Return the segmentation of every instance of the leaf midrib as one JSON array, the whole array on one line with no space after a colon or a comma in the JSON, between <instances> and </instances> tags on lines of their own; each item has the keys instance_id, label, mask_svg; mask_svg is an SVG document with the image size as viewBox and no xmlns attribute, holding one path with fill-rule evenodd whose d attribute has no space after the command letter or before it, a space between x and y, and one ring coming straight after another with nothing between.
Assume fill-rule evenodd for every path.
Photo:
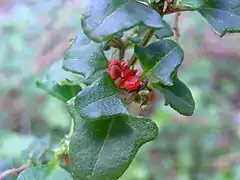
<instances>
[{"instance_id":1,"label":"leaf midrib","mask_svg":"<svg viewBox=\"0 0 240 180\"><path fill-rule=\"evenodd\" d=\"M99 101L103 101L102 100L116 96L117 97L116 93L114 91L114 93L108 96L103 97L92 102L88 103L88 105L84 106L85 107L80 109L84 109L95 103Z\"/></svg>"},{"instance_id":2,"label":"leaf midrib","mask_svg":"<svg viewBox=\"0 0 240 180\"><path fill-rule=\"evenodd\" d=\"M97 29L106 21L118 10L121 8L123 8L121 7L129 3L130 0L129 0L125 3L121 4L118 8L114 9L111 13L105 16L97 26L90 31L90 33L94 33L92 32L96 31L96 29Z\"/></svg>"},{"instance_id":3,"label":"leaf midrib","mask_svg":"<svg viewBox=\"0 0 240 180\"><path fill-rule=\"evenodd\" d=\"M170 54L176 49L178 48L176 47L175 47L171 49L167 54L162 57L161 58L151 69L152 70L148 70L151 71L156 67L160 64L159 63L163 61L163 59L165 59L168 55L169 57L169 53Z\"/></svg>"},{"instance_id":4,"label":"leaf midrib","mask_svg":"<svg viewBox=\"0 0 240 180\"><path fill-rule=\"evenodd\" d=\"M162 59L158 61L147 73L148 75L149 73L154 76L159 80L162 82L160 78L156 75L153 74L152 71L154 68L158 66L160 62L168 56L170 55L168 54L170 54L176 49L178 48L176 47L173 48L165 55L161 58ZM182 61L183 60L181 60L180 65ZM172 74L174 71L171 73Z\"/></svg>"},{"instance_id":5,"label":"leaf midrib","mask_svg":"<svg viewBox=\"0 0 240 180\"><path fill-rule=\"evenodd\" d=\"M97 156L95 162L93 162L93 168L91 170L91 176L94 176L94 173L96 169L98 163L100 159L101 152L103 151L104 146L106 142L109 138L109 135L113 124L114 120L111 120L107 133L103 142L100 147L99 151L97 152Z\"/></svg>"},{"instance_id":6,"label":"leaf midrib","mask_svg":"<svg viewBox=\"0 0 240 180\"><path fill-rule=\"evenodd\" d=\"M185 104L189 107L192 108L193 105L188 103L187 101L183 100L183 98L179 98L181 97L175 95L173 92L168 89L168 90L173 97L174 95L174 98L179 100L179 101L184 103ZM162 89L162 88L161 87L161 89ZM164 89L164 91L165 91L165 90ZM187 96L186 95L186 97L187 97Z\"/></svg>"}]
</instances>

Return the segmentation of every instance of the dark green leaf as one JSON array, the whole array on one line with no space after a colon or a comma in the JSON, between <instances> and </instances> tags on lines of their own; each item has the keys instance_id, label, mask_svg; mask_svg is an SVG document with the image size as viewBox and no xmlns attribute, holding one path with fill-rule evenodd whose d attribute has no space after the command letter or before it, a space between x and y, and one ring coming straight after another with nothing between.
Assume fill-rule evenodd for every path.
<instances>
[{"instance_id":1,"label":"dark green leaf","mask_svg":"<svg viewBox=\"0 0 240 180\"><path fill-rule=\"evenodd\" d=\"M88 11L84 13L82 21L83 29L86 34L93 40L98 42L107 40L115 34L120 31L126 30L135 26L142 23L150 27L157 28L163 27L161 17L157 12L143 4L134 0L101 0L103 1L95 0L91 0L89 3Z\"/></svg>"},{"instance_id":2,"label":"dark green leaf","mask_svg":"<svg viewBox=\"0 0 240 180\"><path fill-rule=\"evenodd\" d=\"M58 61L53 64L49 71L42 80L38 80L36 83L37 86L45 91L50 94L65 102L76 95L81 89L79 85L74 85L74 81L77 79L79 79L79 75L75 75L69 72L64 71L62 68L62 60L60 61Z\"/></svg>"},{"instance_id":3,"label":"dark green leaf","mask_svg":"<svg viewBox=\"0 0 240 180\"><path fill-rule=\"evenodd\" d=\"M208 0L202 1L204 0L198 0L190 2L189 0L184 0L180 2L180 5L188 8L194 10L198 10L203 17L211 24L215 32L221 36L229 32L229 33L240 32L240 1L238 0Z\"/></svg>"},{"instance_id":4,"label":"dark green leaf","mask_svg":"<svg viewBox=\"0 0 240 180\"><path fill-rule=\"evenodd\" d=\"M119 178L129 166L136 154L139 148L144 144L156 138L158 134L158 128L154 122L146 118L129 116L125 115L115 116L109 119L105 119L101 121L91 121L85 120L78 116L74 110L74 106L72 106L71 113L76 122L75 130L71 138L69 151L73 174L79 179L90 180L114 180Z\"/></svg>"},{"instance_id":5,"label":"dark green leaf","mask_svg":"<svg viewBox=\"0 0 240 180\"><path fill-rule=\"evenodd\" d=\"M38 166L30 168L22 172L17 179L18 180L73 180L72 176L67 171L62 168L58 166L52 165L48 165L44 166Z\"/></svg>"},{"instance_id":6,"label":"dark green leaf","mask_svg":"<svg viewBox=\"0 0 240 180\"><path fill-rule=\"evenodd\" d=\"M142 37L137 36L135 37L129 37L129 39L132 43L137 44L139 44L141 42L142 38Z\"/></svg>"},{"instance_id":7,"label":"dark green leaf","mask_svg":"<svg viewBox=\"0 0 240 180\"><path fill-rule=\"evenodd\" d=\"M174 35L174 34L170 25L164 21L163 20L164 27L156 30L155 32L155 36L159 39L170 37Z\"/></svg>"},{"instance_id":8,"label":"dark green leaf","mask_svg":"<svg viewBox=\"0 0 240 180\"><path fill-rule=\"evenodd\" d=\"M67 60L64 61L63 66L64 69L72 72L75 73L83 74L86 79L90 78L93 74L100 70L105 69L107 65L97 61L89 61L77 59L68 59L70 60L65 61Z\"/></svg>"},{"instance_id":9,"label":"dark green leaf","mask_svg":"<svg viewBox=\"0 0 240 180\"><path fill-rule=\"evenodd\" d=\"M186 85L177 78L174 81L174 85L169 87L170 86L166 86L159 84L155 86L158 89L162 92L165 98L165 105L169 105L175 110L181 114L184 115L189 116L193 114L195 107L195 102L191 93L191 92Z\"/></svg>"},{"instance_id":10,"label":"dark green leaf","mask_svg":"<svg viewBox=\"0 0 240 180\"><path fill-rule=\"evenodd\" d=\"M169 86L173 85L172 78L173 73L174 73L181 64L184 56L181 47L175 42L171 40L163 40L156 42L149 45L145 47L138 46L135 46L135 52L140 61L141 64L144 70L144 75L151 76L152 76L165 85Z\"/></svg>"},{"instance_id":11,"label":"dark green leaf","mask_svg":"<svg viewBox=\"0 0 240 180\"><path fill-rule=\"evenodd\" d=\"M104 73L102 77L97 80L91 85L82 90L76 97L75 104L77 110L82 117L87 119L94 120L110 117L115 115L124 114L128 114L128 112L122 101L117 88L113 80L109 77L108 73Z\"/></svg>"},{"instance_id":12,"label":"dark green leaf","mask_svg":"<svg viewBox=\"0 0 240 180\"><path fill-rule=\"evenodd\" d=\"M79 34L71 48L69 49L65 55L63 63L63 68L64 70L83 75L86 79L90 78L93 75L98 71L99 71L106 68L108 64L108 61L105 56L103 50L103 45L89 40L86 36L81 30Z\"/></svg>"}]
</instances>

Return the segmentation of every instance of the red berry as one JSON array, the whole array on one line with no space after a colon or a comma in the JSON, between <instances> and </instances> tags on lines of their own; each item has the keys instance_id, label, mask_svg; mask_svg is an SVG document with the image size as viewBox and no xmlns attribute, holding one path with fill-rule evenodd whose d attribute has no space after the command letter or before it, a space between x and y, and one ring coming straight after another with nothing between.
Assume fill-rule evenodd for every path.
<instances>
[{"instance_id":1,"label":"red berry","mask_svg":"<svg viewBox=\"0 0 240 180\"><path fill-rule=\"evenodd\" d=\"M116 65L114 65L110 67L109 66L108 70L110 77L114 80L119 79L117 78L121 77L122 72L120 67Z\"/></svg>"},{"instance_id":2,"label":"red berry","mask_svg":"<svg viewBox=\"0 0 240 180\"><path fill-rule=\"evenodd\" d=\"M128 91L130 91L137 90L139 87L141 83L139 77L135 76L137 72L137 70L131 70L127 62L122 62L119 60L113 60L109 63L108 67L108 71L110 76L113 80L119 79L117 78L122 78L118 86L119 88L123 88Z\"/></svg>"},{"instance_id":3,"label":"red berry","mask_svg":"<svg viewBox=\"0 0 240 180\"><path fill-rule=\"evenodd\" d=\"M108 71L110 76L113 80L119 79L117 78L121 77L122 70L121 69L121 61L119 60L113 60L109 63L108 67Z\"/></svg>"},{"instance_id":4,"label":"red berry","mask_svg":"<svg viewBox=\"0 0 240 180\"><path fill-rule=\"evenodd\" d=\"M132 75L132 71L130 69L128 65L124 65L123 67L122 65L122 69L123 75L121 76L125 77L130 76Z\"/></svg>"},{"instance_id":5,"label":"red berry","mask_svg":"<svg viewBox=\"0 0 240 180\"><path fill-rule=\"evenodd\" d=\"M124 88L125 79L122 79L118 85L118 88Z\"/></svg>"},{"instance_id":6,"label":"red berry","mask_svg":"<svg viewBox=\"0 0 240 180\"><path fill-rule=\"evenodd\" d=\"M121 61L117 59L115 60L110 61L109 66L108 64L108 68L114 66L112 65L116 65L120 67L121 67Z\"/></svg>"},{"instance_id":7,"label":"red berry","mask_svg":"<svg viewBox=\"0 0 240 180\"><path fill-rule=\"evenodd\" d=\"M137 72L137 70L131 70L127 63L124 62L122 65L123 78L124 77L131 76L135 76Z\"/></svg>"},{"instance_id":8,"label":"red berry","mask_svg":"<svg viewBox=\"0 0 240 180\"><path fill-rule=\"evenodd\" d=\"M141 83L140 79L138 77L134 76L129 76L125 78L124 81L124 87L127 91L131 91L136 90L138 89Z\"/></svg>"}]
</instances>

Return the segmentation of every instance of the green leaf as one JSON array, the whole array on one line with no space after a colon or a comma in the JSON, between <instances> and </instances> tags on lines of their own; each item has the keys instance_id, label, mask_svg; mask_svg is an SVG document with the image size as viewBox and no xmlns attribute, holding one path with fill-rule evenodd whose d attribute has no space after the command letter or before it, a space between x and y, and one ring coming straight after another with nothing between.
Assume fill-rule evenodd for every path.
<instances>
[{"instance_id":1,"label":"green leaf","mask_svg":"<svg viewBox=\"0 0 240 180\"><path fill-rule=\"evenodd\" d=\"M68 71L82 75L87 79L89 78L96 73L96 72L107 68L108 62L108 61L105 56L103 50L103 44L93 42L93 41L89 40L87 36L84 34L82 30L81 30L79 34L71 48L66 52L63 63L63 69L67 71Z\"/></svg>"},{"instance_id":2,"label":"green leaf","mask_svg":"<svg viewBox=\"0 0 240 180\"><path fill-rule=\"evenodd\" d=\"M171 27L167 22L163 21L164 27L156 30L155 32L155 36L159 39L161 39L173 36L174 34Z\"/></svg>"},{"instance_id":3,"label":"green leaf","mask_svg":"<svg viewBox=\"0 0 240 180\"><path fill-rule=\"evenodd\" d=\"M165 105L169 105L175 110L181 114L183 115L190 116L193 114L195 107L195 102L191 93L191 92L186 85L177 78L175 78L174 81L174 85L169 87L170 86L166 86L159 84L155 86L158 89L162 92L165 98Z\"/></svg>"},{"instance_id":4,"label":"green leaf","mask_svg":"<svg viewBox=\"0 0 240 180\"><path fill-rule=\"evenodd\" d=\"M96 120L104 118L111 118L111 116L113 116L123 114L128 114L128 112L124 104L121 99L119 92L113 80L109 77L108 73L104 73L102 77L97 80L91 85L83 89L76 97L75 102L75 106L79 114L84 118L91 120Z\"/></svg>"},{"instance_id":5,"label":"green leaf","mask_svg":"<svg viewBox=\"0 0 240 180\"><path fill-rule=\"evenodd\" d=\"M58 166L52 165L47 165L43 166L38 166L30 168L24 171L18 176L17 180L73 180L72 176L67 171L62 168Z\"/></svg>"},{"instance_id":6,"label":"green leaf","mask_svg":"<svg viewBox=\"0 0 240 180\"><path fill-rule=\"evenodd\" d=\"M191 0L182 0L180 4L181 6L185 6L191 10L198 10L201 15L211 24L214 30L218 35L223 36L227 33L231 33L240 32L240 1L236 0L208 0L202 1L204 0L198 0L191 2L189 1Z\"/></svg>"},{"instance_id":7,"label":"green leaf","mask_svg":"<svg viewBox=\"0 0 240 180\"><path fill-rule=\"evenodd\" d=\"M64 71L62 68L62 60L55 62L51 67L49 71L42 80L38 80L36 83L37 86L53 96L65 102L76 95L81 89L82 88L78 85L75 85L74 81L77 81L75 80L80 78L79 77L78 75L75 75L69 72Z\"/></svg>"},{"instance_id":8,"label":"green leaf","mask_svg":"<svg viewBox=\"0 0 240 180\"><path fill-rule=\"evenodd\" d=\"M145 47L143 47L136 45L134 50L136 54L139 59L142 66L144 70L144 75L142 76L152 76L157 79L157 81L162 83L165 85L169 86L173 85L172 79L172 75L176 72L178 68L181 64L184 56L183 51L179 45L175 42L171 40L163 40L156 42L149 45Z\"/></svg>"},{"instance_id":9,"label":"green leaf","mask_svg":"<svg viewBox=\"0 0 240 180\"><path fill-rule=\"evenodd\" d=\"M75 177L79 179L90 180L107 180L111 179L114 180L119 178L129 166L136 154L139 148L144 144L156 138L158 134L158 128L154 122L146 118L129 116L125 115L115 116L109 119L105 119L101 121L91 121L83 119L75 113L74 106L71 107L71 113L76 123L74 132L71 138L70 143L69 151L71 163L72 171Z\"/></svg>"},{"instance_id":10,"label":"green leaf","mask_svg":"<svg viewBox=\"0 0 240 180\"><path fill-rule=\"evenodd\" d=\"M99 42L104 41L110 38L118 32L126 30L131 28L139 24L144 24L150 27L159 28L163 27L161 16L154 10L147 6L135 0L101 0L103 1L95 0L90 0L89 5L87 12L85 12L83 17L82 22L83 29L87 36L93 40Z\"/></svg>"}]
</instances>

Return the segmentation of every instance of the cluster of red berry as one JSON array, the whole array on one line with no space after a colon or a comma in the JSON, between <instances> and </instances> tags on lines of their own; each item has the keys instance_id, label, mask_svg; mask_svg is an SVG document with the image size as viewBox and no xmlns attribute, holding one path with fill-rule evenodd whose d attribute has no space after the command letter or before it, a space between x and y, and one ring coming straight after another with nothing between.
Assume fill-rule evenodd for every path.
<instances>
[{"instance_id":1,"label":"cluster of red berry","mask_svg":"<svg viewBox=\"0 0 240 180\"><path fill-rule=\"evenodd\" d=\"M127 91L132 91L136 90L140 87L141 83L141 82L138 76L136 76L137 70L131 70L127 62L125 61L115 60L111 60L108 66L108 71L110 76L113 80L117 80L120 79L120 83L118 85L119 88L123 88Z\"/></svg>"}]
</instances>

